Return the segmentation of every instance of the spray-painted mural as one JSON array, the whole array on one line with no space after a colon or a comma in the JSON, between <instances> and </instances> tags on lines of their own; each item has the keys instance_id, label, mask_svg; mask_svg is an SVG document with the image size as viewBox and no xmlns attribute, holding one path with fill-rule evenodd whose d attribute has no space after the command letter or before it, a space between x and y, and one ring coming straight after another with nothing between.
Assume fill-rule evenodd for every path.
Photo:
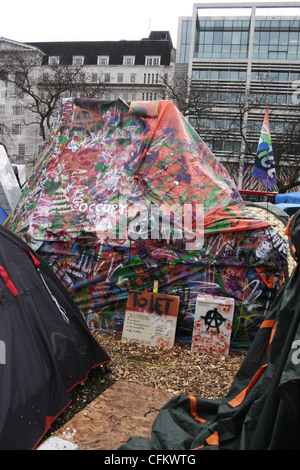
<instances>
[{"instance_id":1,"label":"spray-painted mural","mask_svg":"<svg viewBox=\"0 0 300 470\"><path fill-rule=\"evenodd\" d=\"M262 320L265 310L274 297L281 282L286 262L286 243L268 223L251 214L245 206L233 181L202 140L170 101L131 103L130 108L120 102L67 99L62 101L61 112L45 145L34 172L9 223L8 227L27 242L45 258L69 290L91 327L107 331L121 331L129 289L152 290L154 281L158 280L160 292L180 296L180 304L176 337L190 342L197 295L204 293L235 298L232 345L246 347L250 342Z\"/></svg>"}]
</instances>

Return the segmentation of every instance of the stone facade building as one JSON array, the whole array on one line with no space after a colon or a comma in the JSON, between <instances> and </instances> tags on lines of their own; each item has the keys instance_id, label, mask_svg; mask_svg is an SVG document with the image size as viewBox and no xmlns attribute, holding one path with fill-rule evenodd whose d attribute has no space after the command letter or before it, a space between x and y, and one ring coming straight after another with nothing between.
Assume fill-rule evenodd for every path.
<instances>
[{"instance_id":1,"label":"stone facade building","mask_svg":"<svg viewBox=\"0 0 300 470\"><path fill-rule=\"evenodd\" d=\"M157 100L166 98L165 80L172 75L175 52L169 31L152 31L148 37L137 41L63 42L45 42L25 44L0 37L0 142L4 145L12 163L25 164L28 177L31 172L49 128L60 98L72 97L86 97L111 101L120 98L126 102L141 100Z\"/></svg>"}]
</instances>

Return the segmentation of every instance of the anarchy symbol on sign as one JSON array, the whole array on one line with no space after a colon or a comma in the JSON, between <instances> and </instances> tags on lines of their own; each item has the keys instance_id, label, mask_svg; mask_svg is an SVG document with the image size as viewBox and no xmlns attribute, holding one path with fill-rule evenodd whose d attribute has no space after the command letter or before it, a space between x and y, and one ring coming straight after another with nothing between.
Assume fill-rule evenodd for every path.
<instances>
[{"instance_id":1,"label":"anarchy symbol on sign","mask_svg":"<svg viewBox=\"0 0 300 470\"><path fill-rule=\"evenodd\" d=\"M209 310L206 314L205 316L201 316L204 320L207 327L207 331L211 328L216 328L218 333L220 333L219 328L226 319L218 312L217 308L214 308L214 310Z\"/></svg>"}]
</instances>

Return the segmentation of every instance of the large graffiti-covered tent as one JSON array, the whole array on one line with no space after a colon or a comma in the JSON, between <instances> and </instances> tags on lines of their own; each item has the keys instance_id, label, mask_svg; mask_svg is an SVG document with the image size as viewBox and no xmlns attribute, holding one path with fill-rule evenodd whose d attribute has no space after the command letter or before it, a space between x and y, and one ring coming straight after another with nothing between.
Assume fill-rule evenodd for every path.
<instances>
[{"instance_id":1,"label":"large graffiti-covered tent","mask_svg":"<svg viewBox=\"0 0 300 470\"><path fill-rule=\"evenodd\" d=\"M197 295L203 293L235 298L235 311L232 332L232 344L249 345L280 282L286 263L286 243L269 224L249 212L227 172L172 102L167 100L151 102L132 102L129 106L119 100L111 102L70 98L62 101L60 113L41 154L32 177L25 188L17 208L9 222L9 228L21 237L43 256L70 291L90 327L107 331L122 331L126 303L129 289L152 290L154 281L158 281L160 292L181 297L176 337L190 341Z\"/></svg>"}]
</instances>

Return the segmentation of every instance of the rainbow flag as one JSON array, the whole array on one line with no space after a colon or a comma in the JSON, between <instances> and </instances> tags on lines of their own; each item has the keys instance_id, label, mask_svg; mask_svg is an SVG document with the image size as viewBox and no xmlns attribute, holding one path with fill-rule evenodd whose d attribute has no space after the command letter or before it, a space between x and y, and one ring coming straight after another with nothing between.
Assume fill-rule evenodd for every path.
<instances>
[{"instance_id":1,"label":"rainbow flag","mask_svg":"<svg viewBox=\"0 0 300 470\"><path fill-rule=\"evenodd\" d=\"M267 191L271 188L276 185L277 181L275 168L274 163L274 159L270 132L268 112L268 108L266 108L264 120L258 145L255 161L253 175L261 180Z\"/></svg>"}]
</instances>

